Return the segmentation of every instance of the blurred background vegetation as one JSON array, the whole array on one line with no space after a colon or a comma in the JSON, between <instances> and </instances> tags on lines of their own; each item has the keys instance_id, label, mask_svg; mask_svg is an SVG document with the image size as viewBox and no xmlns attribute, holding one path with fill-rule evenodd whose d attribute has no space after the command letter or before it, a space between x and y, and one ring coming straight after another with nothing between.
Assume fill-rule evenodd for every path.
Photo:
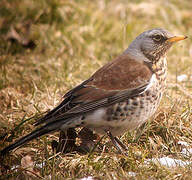
<instances>
[{"instance_id":1,"label":"blurred background vegetation","mask_svg":"<svg viewBox=\"0 0 192 180\"><path fill-rule=\"evenodd\" d=\"M38 0L0 0L0 115L1 149L8 144L7 140L12 141L33 129L34 119L24 124L28 118L52 108L58 104L65 92L87 78L101 66L110 61L127 48L131 41L139 34L148 29L159 27L165 28L174 34L188 35L189 39L174 46L168 55L168 90L154 119L153 123L144 128L142 136L136 143L134 133L128 133L122 137L123 142L130 144L130 157L120 157L109 147L111 154L88 156L73 155L73 158L60 155L53 164L48 159L51 153L50 146L51 138L57 138L52 135L30 143L23 150L13 154L9 159L10 164L19 164L18 158L37 149L33 155L35 161L40 162L46 158L48 166L42 170L39 176L44 177L51 174L58 178L69 177L77 178L92 175L101 178L105 176L109 179L118 179L129 178L129 170L137 173L136 179L150 178L159 179L174 179L179 173L183 179L191 177L192 173L190 168L168 169L153 164L146 167L140 166L147 157L170 155L179 155L177 141L182 140L192 143L191 120L191 97L192 68L191 64L192 52L191 38L192 32L192 0L163 0L159 1L153 0L138 0L134 1L126 0ZM186 75L185 81L179 82L177 76ZM7 175L15 177L19 173L14 171ZM48 149L46 154L43 149ZM16 128L14 132L10 130Z\"/></svg>"}]
</instances>

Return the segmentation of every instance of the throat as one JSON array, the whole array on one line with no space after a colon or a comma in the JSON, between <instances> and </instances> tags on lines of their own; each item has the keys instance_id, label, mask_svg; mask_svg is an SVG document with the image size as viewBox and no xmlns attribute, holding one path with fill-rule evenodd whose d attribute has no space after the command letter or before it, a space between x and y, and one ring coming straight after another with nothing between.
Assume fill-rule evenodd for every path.
<instances>
[{"instance_id":1,"label":"throat","mask_svg":"<svg viewBox=\"0 0 192 180\"><path fill-rule=\"evenodd\" d=\"M165 81L166 83L167 69L167 64L166 57L163 57L158 60L160 61L158 61L152 65L152 69L153 71L156 75L157 79L161 80L159 81Z\"/></svg>"}]
</instances>

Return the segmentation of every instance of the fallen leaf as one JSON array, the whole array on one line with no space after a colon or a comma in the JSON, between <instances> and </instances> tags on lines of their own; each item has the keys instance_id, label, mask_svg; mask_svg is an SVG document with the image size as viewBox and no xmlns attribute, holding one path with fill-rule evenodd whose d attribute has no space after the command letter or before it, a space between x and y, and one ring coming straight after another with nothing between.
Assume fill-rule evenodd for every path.
<instances>
[{"instance_id":1,"label":"fallen leaf","mask_svg":"<svg viewBox=\"0 0 192 180\"><path fill-rule=\"evenodd\" d=\"M29 23L25 23L21 25L20 24L19 28L16 29L15 27L11 26L10 29L7 34L5 38L7 40L13 43L15 42L21 44L24 48L33 49L37 46L36 45L34 41L30 39L30 30L31 24Z\"/></svg>"}]
</instances>

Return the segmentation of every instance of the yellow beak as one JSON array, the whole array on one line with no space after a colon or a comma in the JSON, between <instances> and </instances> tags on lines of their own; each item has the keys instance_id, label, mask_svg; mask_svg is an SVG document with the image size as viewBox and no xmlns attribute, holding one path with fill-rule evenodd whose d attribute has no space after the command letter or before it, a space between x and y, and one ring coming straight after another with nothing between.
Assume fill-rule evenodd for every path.
<instances>
[{"instance_id":1,"label":"yellow beak","mask_svg":"<svg viewBox=\"0 0 192 180\"><path fill-rule=\"evenodd\" d=\"M177 42L181 40L183 40L187 38L187 36L179 35L181 36L174 36L170 38L167 39L168 42Z\"/></svg>"}]
</instances>

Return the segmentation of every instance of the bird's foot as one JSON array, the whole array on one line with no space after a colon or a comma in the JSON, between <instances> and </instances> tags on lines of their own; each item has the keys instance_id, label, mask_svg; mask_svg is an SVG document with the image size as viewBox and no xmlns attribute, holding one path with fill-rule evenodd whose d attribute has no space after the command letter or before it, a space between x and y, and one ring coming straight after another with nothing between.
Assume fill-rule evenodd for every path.
<instances>
[{"instance_id":1,"label":"bird's foot","mask_svg":"<svg viewBox=\"0 0 192 180\"><path fill-rule=\"evenodd\" d=\"M108 136L111 140L113 144L116 148L118 152L126 156L128 156L127 152L128 150L126 146L116 137L113 136L110 131L106 131L106 132Z\"/></svg>"}]
</instances>

